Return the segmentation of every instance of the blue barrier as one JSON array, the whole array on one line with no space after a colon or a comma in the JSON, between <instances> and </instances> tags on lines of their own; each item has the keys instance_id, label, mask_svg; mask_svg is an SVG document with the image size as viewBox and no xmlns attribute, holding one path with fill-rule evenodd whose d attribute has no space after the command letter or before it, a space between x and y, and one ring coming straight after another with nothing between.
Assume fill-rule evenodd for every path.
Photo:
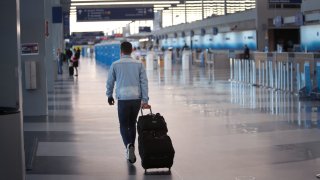
<instances>
[{"instance_id":1,"label":"blue barrier","mask_svg":"<svg viewBox=\"0 0 320 180\"><path fill-rule=\"evenodd\" d=\"M316 64L316 70L317 84L317 89L319 93L320 91L320 64L318 61Z\"/></svg>"},{"instance_id":2,"label":"blue barrier","mask_svg":"<svg viewBox=\"0 0 320 180\"><path fill-rule=\"evenodd\" d=\"M306 93L308 95L310 95L312 89L310 73L310 65L307 61L304 65L305 73L305 77Z\"/></svg>"},{"instance_id":3,"label":"blue barrier","mask_svg":"<svg viewBox=\"0 0 320 180\"><path fill-rule=\"evenodd\" d=\"M109 66L115 61L119 59L120 59L120 43L108 43L106 44L99 44L95 45L95 49L96 61L105 65Z\"/></svg>"}]
</instances>

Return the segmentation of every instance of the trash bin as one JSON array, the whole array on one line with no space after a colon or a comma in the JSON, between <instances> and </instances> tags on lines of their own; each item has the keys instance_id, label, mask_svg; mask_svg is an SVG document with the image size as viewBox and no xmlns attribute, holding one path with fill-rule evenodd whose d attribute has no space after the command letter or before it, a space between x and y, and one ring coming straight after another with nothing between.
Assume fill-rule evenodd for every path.
<instances>
[{"instance_id":1,"label":"trash bin","mask_svg":"<svg viewBox=\"0 0 320 180\"><path fill-rule=\"evenodd\" d=\"M24 179L25 175L24 151L23 134L23 125L21 119L21 115L19 109L14 107L0 107L0 141L1 145L0 152L0 173L1 179L11 180L15 179L20 180Z\"/></svg>"}]
</instances>

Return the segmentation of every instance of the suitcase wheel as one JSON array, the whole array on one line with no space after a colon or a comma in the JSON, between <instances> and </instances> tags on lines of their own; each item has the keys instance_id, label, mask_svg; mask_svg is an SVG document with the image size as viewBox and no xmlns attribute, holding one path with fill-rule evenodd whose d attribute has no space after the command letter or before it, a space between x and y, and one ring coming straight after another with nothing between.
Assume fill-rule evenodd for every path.
<instances>
[{"instance_id":1,"label":"suitcase wheel","mask_svg":"<svg viewBox=\"0 0 320 180\"><path fill-rule=\"evenodd\" d=\"M170 175L171 173L171 167L167 168L170 170L168 171ZM144 174L147 175L147 170L146 168Z\"/></svg>"}]
</instances>

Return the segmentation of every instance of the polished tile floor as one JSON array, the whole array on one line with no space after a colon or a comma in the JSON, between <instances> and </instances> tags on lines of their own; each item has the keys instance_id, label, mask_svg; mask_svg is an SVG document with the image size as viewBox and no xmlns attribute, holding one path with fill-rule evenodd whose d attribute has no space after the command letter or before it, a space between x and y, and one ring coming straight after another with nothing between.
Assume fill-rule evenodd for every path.
<instances>
[{"instance_id":1,"label":"polished tile floor","mask_svg":"<svg viewBox=\"0 0 320 180\"><path fill-rule=\"evenodd\" d=\"M171 71L156 70L147 72L149 81L150 97L150 103L154 112L159 112L165 117L176 152L172 174L166 174L164 170L152 172L153 175L145 175L139 159L135 165L130 165L125 161L124 150L120 135L116 107L107 105L107 100L105 94L105 83L107 76L107 68L98 64L93 60L83 58L81 62L78 77L69 77L66 68L63 75L56 80L54 93L49 94L49 117L24 117L25 143L27 158L27 180L159 180L235 180L241 176L251 176L259 180L308 180L315 179L315 174L320 172L320 122L320 110L318 102L300 102L294 95L268 89L253 87L228 81L229 74L227 70L221 69L192 67L191 71L183 71L176 64ZM240 180L249 180L248 177Z\"/></svg>"}]
</instances>

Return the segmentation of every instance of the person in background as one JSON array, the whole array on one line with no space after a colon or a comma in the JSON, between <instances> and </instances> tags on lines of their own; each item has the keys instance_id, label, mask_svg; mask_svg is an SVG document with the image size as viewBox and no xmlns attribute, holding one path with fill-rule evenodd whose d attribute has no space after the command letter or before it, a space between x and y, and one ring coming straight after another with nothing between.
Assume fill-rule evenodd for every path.
<instances>
[{"instance_id":1,"label":"person in background","mask_svg":"<svg viewBox=\"0 0 320 180\"><path fill-rule=\"evenodd\" d=\"M69 62L71 59L73 54L71 50L68 48L67 50L66 48L66 53L67 61Z\"/></svg>"},{"instance_id":2,"label":"person in background","mask_svg":"<svg viewBox=\"0 0 320 180\"><path fill-rule=\"evenodd\" d=\"M62 53L60 48L58 48L57 51L56 55L57 63L58 70L58 74L62 74L63 72L62 73L63 59L63 53Z\"/></svg>"},{"instance_id":3,"label":"person in background","mask_svg":"<svg viewBox=\"0 0 320 180\"><path fill-rule=\"evenodd\" d=\"M132 51L132 47L131 43L127 42L123 42L121 45L121 59L112 63L108 73L107 85L107 89L106 93L108 100L109 105L114 105L115 101L113 97L113 91L116 82L116 96L118 100L118 114L120 126L120 131L122 138L124 144L126 149L126 159L131 163L136 163L135 149L136 125L136 121L140 108L147 109L152 108L148 103L149 98L148 95L148 81L144 67L141 61L134 60L131 56Z\"/></svg>"},{"instance_id":4,"label":"person in background","mask_svg":"<svg viewBox=\"0 0 320 180\"><path fill-rule=\"evenodd\" d=\"M75 76L78 76L78 68L80 56L81 50L80 52L80 48L76 49L75 50L75 54L73 60L73 66L76 71Z\"/></svg>"},{"instance_id":5,"label":"person in background","mask_svg":"<svg viewBox=\"0 0 320 180\"><path fill-rule=\"evenodd\" d=\"M244 59L248 60L250 57L250 51L247 45L245 43L244 48L244 54L243 52Z\"/></svg>"}]
</instances>

